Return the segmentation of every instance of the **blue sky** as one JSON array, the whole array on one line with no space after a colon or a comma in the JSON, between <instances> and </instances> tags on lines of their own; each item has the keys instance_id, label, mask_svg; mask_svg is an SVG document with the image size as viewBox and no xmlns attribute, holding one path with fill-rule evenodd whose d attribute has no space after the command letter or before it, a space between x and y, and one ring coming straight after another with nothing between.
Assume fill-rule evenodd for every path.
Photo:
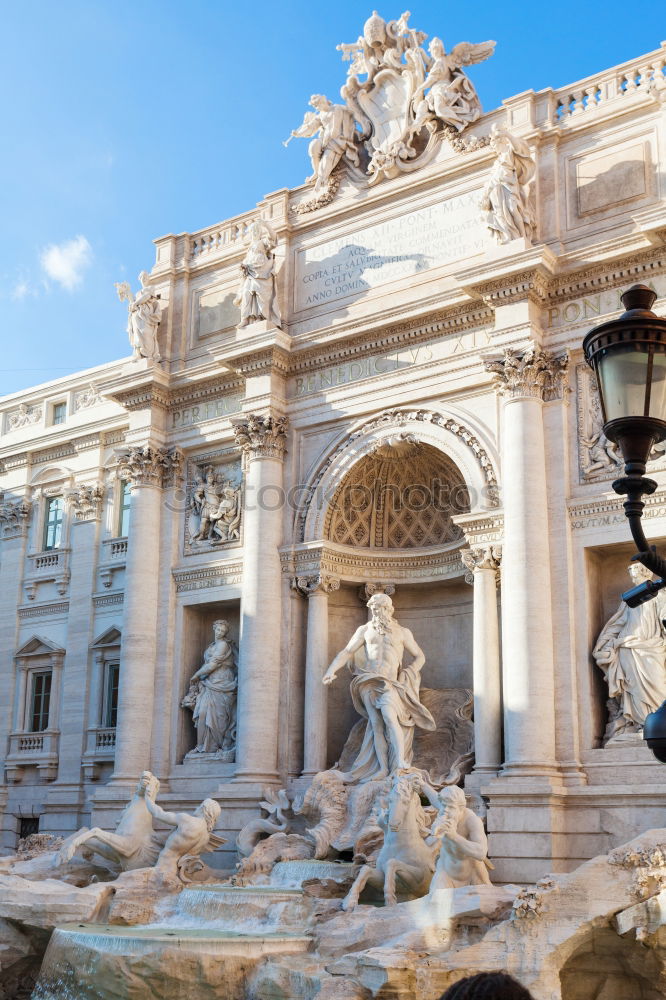
<instances>
[{"instance_id":1,"label":"blue sky","mask_svg":"<svg viewBox=\"0 0 666 1000\"><path fill-rule=\"evenodd\" d=\"M355 40L372 8L354 0L337 0L333 3L197 0L0 0L0 81L3 153L0 159L0 314L2 325L0 396L128 354L124 305L117 300L113 282L129 279L135 288L138 271L153 266L153 239L165 233L196 230L251 208L265 193L301 183L309 171L306 141L294 140L286 151L280 142L301 122L310 93L321 92L336 100L346 71L335 44ZM411 24L452 46L461 41L497 40L494 58L470 70L485 110L498 106L503 98L527 90L561 86L657 48L666 34L662 0L565 6L477 0L474 4L413 0ZM384 18L398 17L403 8L382 6Z\"/></svg>"}]
</instances>

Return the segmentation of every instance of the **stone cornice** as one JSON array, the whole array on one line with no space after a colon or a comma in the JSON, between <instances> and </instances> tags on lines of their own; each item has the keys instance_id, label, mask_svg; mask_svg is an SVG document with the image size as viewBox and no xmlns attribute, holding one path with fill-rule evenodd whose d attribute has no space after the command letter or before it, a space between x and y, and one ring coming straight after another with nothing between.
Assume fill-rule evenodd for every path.
<instances>
[{"instance_id":1,"label":"stone cornice","mask_svg":"<svg viewBox=\"0 0 666 1000\"><path fill-rule=\"evenodd\" d=\"M617 259L606 259L560 274L551 281L548 293L548 301L554 303L580 297L593 292L637 282L648 282L651 274L666 272L666 248L662 246L648 248L630 255L620 253L622 247L618 247Z\"/></svg>"},{"instance_id":2,"label":"stone cornice","mask_svg":"<svg viewBox=\"0 0 666 1000\"><path fill-rule=\"evenodd\" d=\"M271 345L258 350L235 356L225 363L235 372L245 377L268 372L286 376L289 371L289 353L279 346Z\"/></svg>"},{"instance_id":3,"label":"stone cornice","mask_svg":"<svg viewBox=\"0 0 666 1000\"><path fill-rule=\"evenodd\" d=\"M417 341L459 333L463 330L493 325L493 315L490 309L477 301L460 303L453 307L393 325L367 330L354 336L336 340L327 344L295 348L290 360L289 374L294 374L374 350L380 351ZM396 311L399 316L402 311Z\"/></svg>"},{"instance_id":4,"label":"stone cornice","mask_svg":"<svg viewBox=\"0 0 666 1000\"><path fill-rule=\"evenodd\" d=\"M541 307L545 300L557 265L557 259L546 245L537 245L512 254L507 252L499 254L495 260L486 261L457 272L454 277L472 298L482 299L491 309L515 301L530 301Z\"/></svg>"},{"instance_id":5,"label":"stone cornice","mask_svg":"<svg viewBox=\"0 0 666 1000\"><path fill-rule=\"evenodd\" d=\"M230 373L222 375L217 374L207 379L172 388L169 395L168 405L170 409L177 409L195 403L201 402L227 394L232 395L235 388L243 392L244 386L243 379Z\"/></svg>"},{"instance_id":6,"label":"stone cornice","mask_svg":"<svg viewBox=\"0 0 666 1000\"><path fill-rule=\"evenodd\" d=\"M601 527L612 527L618 525L625 525L627 542L630 542L630 534L622 504L622 499L614 493L587 500L570 500L567 505L568 515L573 530L580 530ZM662 487L652 495L644 497L645 506L642 517L648 519L666 517L666 489Z\"/></svg>"},{"instance_id":7,"label":"stone cornice","mask_svg":"<svg viewBox=\"0 0 666 1000\"><path fill-rule=\"evenodd\" d=\"M167 409L169 402L169 375L143 358L142 360L127 366L121 375L102 386L101 395L105 398L110 399L129 411L152 408Z\"/></svg>"},{"instance_id":8,"label":"stone cornice","mask_svg":"<svg viewBox=\"0 0 666 1000\"><path fill-rule=\"evenodd\" d=\"M176 587L176 592L179 593L232 585L239 585L242 581L242 560L231 560L185 570L173 569L172 574Z\"/></svg>"},{"instance_id":9,"label":"stone cornice","mask_svg":"<svg viewBox=\"0 0 666 1000\"><path fill-rule=\"evenodd\" d=\"M280 556L283 572L293 577L329 576L364 585L369 579L379 586L417 580L430 581L455 578L464 575L465 570L461 560L459 547L452 548L432 547L421 549L387 550L352 548L328 542L284 547L280 552Z\"/></svg>"},{"instance_id":10,"label":"stone cornice","mask_svg":"<svg viewBox=\"0 0 666 1000\"><path fill-rule=\"evenodd\" d=\"M503 510L494 509L486 512L455 515L451 518L463 531L467 542L472 548L489 543L500 544L503 537L504 519Z\"/></svg>"}]
</instances>

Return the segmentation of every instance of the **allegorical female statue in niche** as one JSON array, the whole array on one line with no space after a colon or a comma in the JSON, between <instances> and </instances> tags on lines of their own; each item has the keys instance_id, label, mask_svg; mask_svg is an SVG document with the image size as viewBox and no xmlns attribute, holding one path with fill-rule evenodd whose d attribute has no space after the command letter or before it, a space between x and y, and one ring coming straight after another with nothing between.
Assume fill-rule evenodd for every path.
<instances>
[{"instance_id":1,"label":"allegorical female statue in niche","mask_svg":"<svg viewBox=\"0 0 666 1000\"><path fill-rule=\"evenodd\" d=\"M277 300L274 250L277 243L277 238L270 225L263 220L255 220L250 226L250 245L240 265L242 279L240 288L234 302L240 308L241 316L239 327L244 327L253 321L264 320L281 328L282 321Z\"/></svg>"},{"instance_id":2,"label":"allegorical female statue in niche","mask_svg":"<svg viewBox=\"0 0 666 1000\"><path fill-rule=\"evenodd\" d=\"M647 714L657 709L666 699L666 633L663 623L666 612L666 594L662 591L652 600L635 608L629 607L624 601L602 630L593 651L593 656L608 682L610 718L605 741L641 732ZM637 561L628 567L634 586L652 577L652 573Z\"/></svg>"},{"instance_id":3,"label":"allegorical female statue in niche","mask_svg":"<svg viewBox=\"0 0 666 1000\"><path fill-rule=\"evenodd\" d=\"M214 641L205 649L203 665L192 676L189 689L181 705L193 711L193 719L197 732L197 745L188 757L198 754L211 754L226 762L231 762L235 759L237 681L237 655L235 644L227 638L230 626L227 620L218 620L213 623Z\"/></svg>"}]
</instances>

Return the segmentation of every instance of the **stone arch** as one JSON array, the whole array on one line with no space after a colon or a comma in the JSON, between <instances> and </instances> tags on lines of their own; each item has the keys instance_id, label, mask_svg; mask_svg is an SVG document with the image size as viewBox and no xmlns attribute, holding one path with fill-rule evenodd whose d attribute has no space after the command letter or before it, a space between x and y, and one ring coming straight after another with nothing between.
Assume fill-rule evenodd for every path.
<instances>
[{"instance_id":1,"label":"stone arch","mask_svg":"<svg viewBox=\"0 0 666 1000\"><path fill-rule=\"evenodd\" d=\"M664 960L662 948L647 947L639 942L633 934L620 936L609 926L593 927L560 969L560 979L562 1000L587 1000L591 997L628 1000L658 1000L664 994L659 984L663 982Z\"/></svg>"},{"instance_id":2,"label":"stone arch","mask_svg":"<svg viewBox=\"0 0 666 1000\"><path fill-rule=\"evenodd\" d=\"M39 470L33 475L30 481L30 485L33 489L55 483L62 484L66 487L72 486L74 481L74 475L72 470L66 466L47 465L46 467Z\"/></svg>"},{"instance_id":3,"label":"stone arch","mask_svg":"<svg viewBox=\"0 0 666 1000\"><path fill-rule=\"evenodd\" d=\"M429 445L456 466L468 491L472 513L488 510L499 506L498 481L495 462L477 434L470 429L465 420L451 414L446 415L429 408L397 408L385 411L376 417L358 423L350 432L346 432L332 444L309 478L296 518L296 539L300 542L320 540L325 536L328 506L350 470L362 459L376 452L378 448L400 439Z\"/></svg>"}]
</instances>

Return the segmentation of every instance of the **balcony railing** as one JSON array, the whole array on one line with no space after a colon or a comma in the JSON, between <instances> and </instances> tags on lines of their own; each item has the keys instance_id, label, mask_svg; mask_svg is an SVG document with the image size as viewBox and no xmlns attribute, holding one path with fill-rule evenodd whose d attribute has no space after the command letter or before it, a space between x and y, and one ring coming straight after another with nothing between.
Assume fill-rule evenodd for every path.
<instances>
[{"instance_id":1,"label":"balcony railing","mask_svg":"<svg viewBox=\"0 0 666 1000\"><path fill-rule=\"evenodd\" d=\"M107 539L103 541L104 560L110 562L123 561L126 559L128 547L128 539L125 537L119 537L115 538Z\"/></svg>"},{"instance_id":2,"label":"balcony railing","mask_svg":"<svg viewBox=\"0 0 666 1000\"><path fill-rule=\"evenodd\" d=\"M8 780L12 782L20 782L25 766L36 766L41 777L46 780L52 780L56 777L58 767L59 731L53 730L47 730L37 733L15 732L9 735L9 751L5 763Z\"/></svg>"}]
</instances>

